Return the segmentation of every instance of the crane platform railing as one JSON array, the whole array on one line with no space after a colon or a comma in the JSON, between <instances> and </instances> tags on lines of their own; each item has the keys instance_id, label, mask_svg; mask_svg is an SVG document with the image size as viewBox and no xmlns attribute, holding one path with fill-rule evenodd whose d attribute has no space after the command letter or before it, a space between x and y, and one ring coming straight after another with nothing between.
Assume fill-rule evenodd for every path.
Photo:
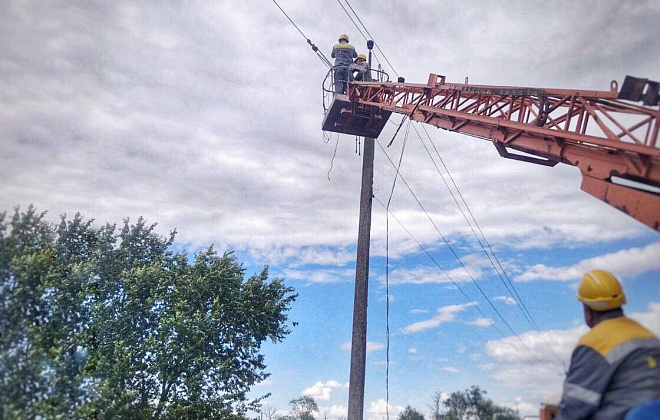
<instances>
[{"instance_id":1,"label":"crane platform railing","mask_svg":"<svg viewBox=\"0 0 660 420\"><path fill-rule=\"evenodd\" d=\"M335 70L341 66L333 66L326 75L323 82L324 99L323 103L325 116L323 131L332 131L375 138L382 130L392 112L379 110L372 106L365 106L349 100L347 95L342 93L335 93ZM367 83L390 83L389 75L381 70L369 69L365 78L370 81L355 81L351 72L347 72L347 85ZM325 127L325 121L332 121L332 130Z\"/></svg>"},{"instance_id":2,"label":"crane platform railing","mask_svg":"<svg viewBox=\"0 0 660 420\"><path fill-rule=\"evenodd\" d=\"M404 114L413 120L433 125L443 129L490 140L502 157L550 166L562 163L577 166L583 174L582 189L660 231L660 148L658 142L660 111L657 105L658 84L644 79L627 77L620 93L614 80L605 91L476 85L445 83L445 77L431 74L426 84L383 82L348 82L347 95L335 95L323 123L323 130L373 137L377 138L391 112ZM634 103L642 99L644 104Z\"/></svg>"}]
</instances>

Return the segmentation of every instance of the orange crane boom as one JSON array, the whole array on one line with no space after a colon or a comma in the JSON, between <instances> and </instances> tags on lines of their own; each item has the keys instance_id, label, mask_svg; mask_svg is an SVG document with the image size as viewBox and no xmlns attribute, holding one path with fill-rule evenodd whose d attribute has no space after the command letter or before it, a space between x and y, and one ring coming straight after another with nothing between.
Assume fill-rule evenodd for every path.
<instances>
[{"instance_id":1,"label":"orange crane boom","mask_svg":"<svg viewBox=\"0 0 660 420\"><path fill-rule=\"evenodd\" d=\"M628 76L619 93L617 83L613 81L609 91L602 91L475 85L445 83L445 77L431 74L427 84L384 82L349 82L346 95L336 94L323 122L323 130L377 138L392 112L406 115L412 120L427 123L443 129L490 140L502 157L550 166L562 163L578 167L583 177L581 188L585 191L660 232L660 150L658 140L660 113L658 106L658 83ZM634 103L642 99L644 104Z\"/></svg>"}]
</instances>

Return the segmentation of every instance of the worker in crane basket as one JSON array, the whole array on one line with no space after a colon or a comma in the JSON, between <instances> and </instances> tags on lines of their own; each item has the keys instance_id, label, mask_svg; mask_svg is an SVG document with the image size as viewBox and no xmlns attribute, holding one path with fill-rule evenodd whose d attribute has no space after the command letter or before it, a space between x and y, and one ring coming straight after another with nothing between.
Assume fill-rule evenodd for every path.
<instances>
[{"instance_id":1,"label":"worker in crane basket","mask_svg":"<svg viewBox=\"0 0 660 420\"><path fill-rule=\"evenodd\" d=\"M350 65L348 69L349 71L349 80L354 81L371 81L371 75L369 66L366 60L366 56L363 54L359 54L355 60L355 62Z\"/></svg>"},{"instance_id":2,"label":"worker in crane basket","mask_svg":"<svg viewBox=\"0 0 660 420\"><path fill-rule=\"evenodd\" d=\"M582 302L585 322L592 329L581 338L572 355L570 367L564 385L563 393L559 408L559 419L605 419L609 420L624 419L629 420L660 419L660 340L647 329L623 314L622 305L626 304L626 297L620 283L612 273L602 270L593 270L584 275L578 287L577 299Z\"/></svg>"},{"instance_id":3,"label":"worker in crane basket","mask_svg":"<svg viewBox=\"0 0 660 420\"><path fill-rule=\"evenodd\" d=\"M345 94L348 80L348 68L353 62L353 61L358 55L354 47L349 42L349 38L347 34L341 34L338 39L339 43L334 45L331 55L332 58L335 58L334 68L334 83L335 93Z\"/></svg>"}]
</instances>

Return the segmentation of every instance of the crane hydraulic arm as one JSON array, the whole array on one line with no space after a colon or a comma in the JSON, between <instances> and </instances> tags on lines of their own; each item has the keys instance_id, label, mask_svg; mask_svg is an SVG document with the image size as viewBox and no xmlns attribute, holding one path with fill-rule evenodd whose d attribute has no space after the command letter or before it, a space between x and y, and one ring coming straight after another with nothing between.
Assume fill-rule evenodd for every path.
<instances>
[{"instance_id":1,"label":"crane hydraulic arm","mask_svg":"<svg viewBox=\"0 0 660 420\"><path fill-rule=\"evenodd\" d=\"M658 83L628 76L619 92L617 82L612 82L609 91L599 91L475 85L446 83L444 76L431 74L426 84L383 82L350 82L346 95L336 94L323 122L323 130L377 138L392 112L406 115L411 119L451 131L491 140L502 157L550 166L562 163L578 167L584 177L580 188L660 232L660 148L658 142L660 111L658 107Z\"/></svg>"}]
</instances>

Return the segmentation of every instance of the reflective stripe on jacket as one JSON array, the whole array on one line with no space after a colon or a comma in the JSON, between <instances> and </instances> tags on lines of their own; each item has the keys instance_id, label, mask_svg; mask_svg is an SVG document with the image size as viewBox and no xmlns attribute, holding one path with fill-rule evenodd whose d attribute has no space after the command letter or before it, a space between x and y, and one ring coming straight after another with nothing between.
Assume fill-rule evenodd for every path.
<instances>
[{"instance_id":1,"label":"reflective stripe on jacket","mask_svg":"<svg viewBox=\"0 0 660 420\"><path fill-rule=\"evenodd\" d=\"M354 48L351 44L347 43L339 43L334 46L331 55L332 58L335 58L334 66L344 66L348 67L358 55Z\"/></svg>"},{"instance_id":2,"label":"reflective stripe on jacket","mask_svg":"<svg viewBox=\"0 0 660 420\"><path fill-rule=\"evenodd\" d=\"M645 401L660 398L660 341L650 331L631 319L621 316L600 322L581 338L572 356L570 368L564 385L564 389L559 409L559 419L564 420L582 419L607 420L623 419L627 411L634 406Z\"/></svg>"}]
</instances>

